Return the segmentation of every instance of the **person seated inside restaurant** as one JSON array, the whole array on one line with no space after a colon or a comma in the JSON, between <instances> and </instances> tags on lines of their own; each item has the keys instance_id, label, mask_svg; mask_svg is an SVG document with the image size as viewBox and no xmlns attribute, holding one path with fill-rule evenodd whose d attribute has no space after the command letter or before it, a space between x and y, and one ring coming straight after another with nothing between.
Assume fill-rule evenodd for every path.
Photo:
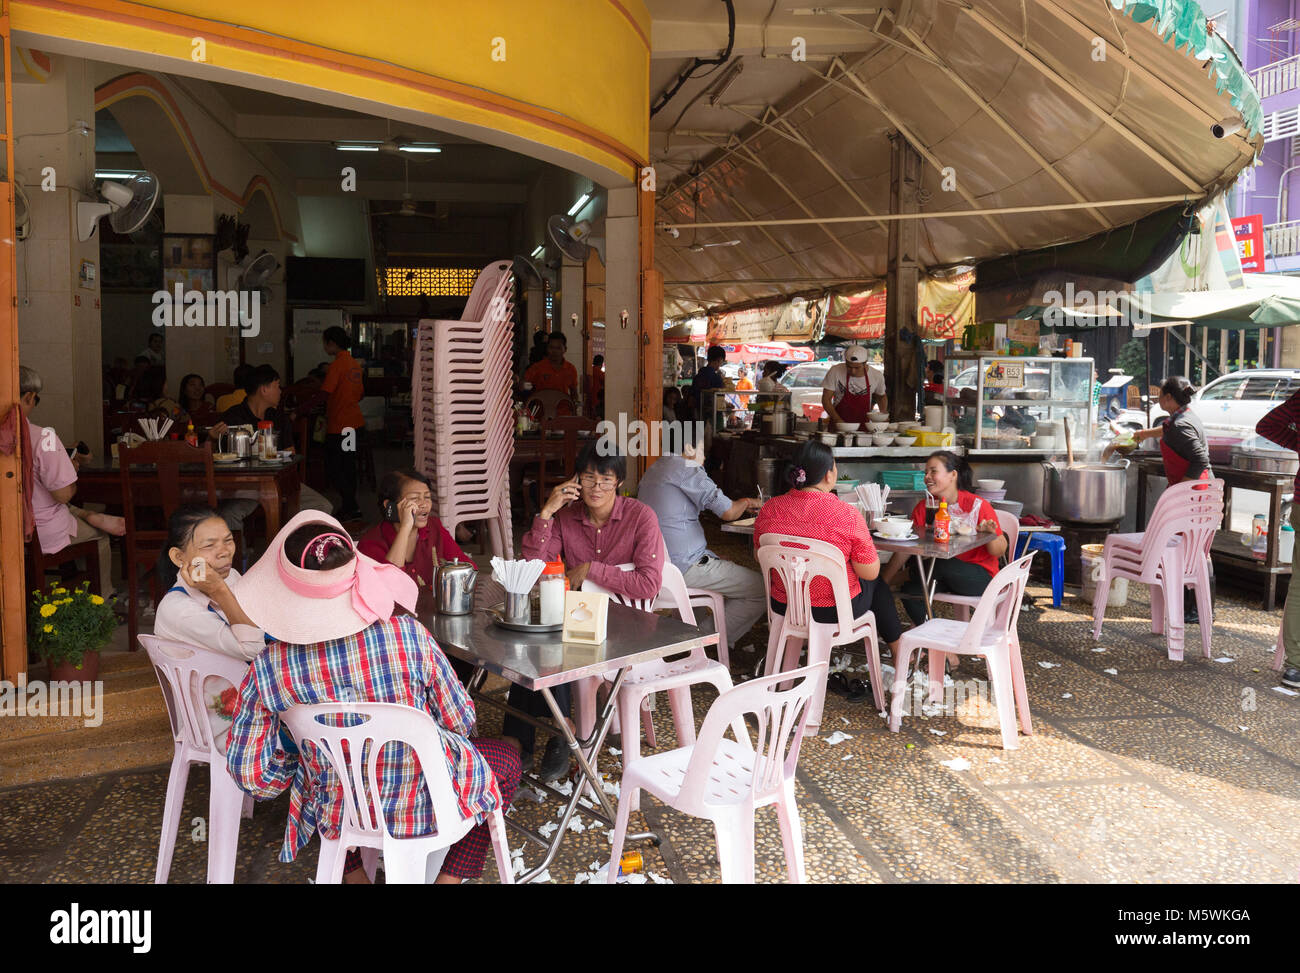
<instances>
[{"instance_id":1,"label":"person seated inside restaurant","mask_svg":"<svg viewBox=\"0 0 1300 973\"><path fill-rule=\"evenodd\" d=\"M555 488L520 543L523 559L563 560L571 590L579 590L588 578L609 592L630 599L651 599L657 596L662 582L664 542L655 513L648 505L618 494L626 478L626 459L620 453L602 454L599 440L586 442L575 461L575 475ZM550 737L539 772L544 781L553 781L567 774L571 756L561 735ZM532 765L536 729L530 724L508 713L503 723L503 736L517 744L525 768ZM535 716L549 715L550 710L541 694L512 684L508 700L511 705ZM561 713L570 711L569 686L556 687L552 693ZM622 564L633 564L631 572L619 569Z\"/></svg>"},{"instance_id":2,"label":"person seated inside restaurant","mask_svg":"<svg viewBox=\"0 0 1300 973\"><path fill-rule=\"evenodd\" d=\"M431 587L439 564L445 561L475 562L459 546L432 511L432 485L428 477L412 468L387 472L378 485L380 522L365 533L357 543L357 549L376 560L398 566L422 587Z\"/></svg>"},{"instance_id":3,"label":"person seated inside restaurant","mask_svg":"<svg viewBox=\"0 0 1300 973\"><path fill-rule=\"evenodd\" d=\"M573 364L565 360L568 340L562 332L556 331L549 334L546 344L546 356L528 367L524 374L524 391L529 395L544 391L561 392L576 401L578 388L577 372ZM571 414L562 403L556 414Z\"/></svg>"},{"instance_id":4,"label":"person seated inside restaurant","mask_svg":"<svg viewBox=\"0 0 1300 973\"><path fill-rule=\"evenodd\" d=\"M247 616L236 597L242 580L232 563L236 545L230 528L219 512L202 505L179 506L169 519L166 546L158 559L157 572L160 586L166 591L156 610L153 634L161 638L216 651L244 661L252 661L266 646L266 634ZM225 753L237 690L228 681L213 676L202 688L214 742L220 753Z\"/></svg>"},{"instance_id":5,"label":"person seated inside restaurant","mask_svg":"<svg viewBox=\"0 0 1300 973\"><path fill-rule=\"evenodd\" d=\"M150 365L161 366L165 364L164 337L161 332L156 331L149 334L146 347L142 349L137 358L146 358Z\"/></svg>"},{"instance_id":6,"label":"person seated inside restaurant","mask_svg":"<svg viewBox=\"0 0 1300 973\"><path fill-rule=\"evenodd\" d=\"M763 504L754 524L754 543L757 551L765 534L780 534L826 542L842 551L853 617L860 618L869 610L874 613L877 632L896 659L901 627L892 591L880 577L881 563L865 520L858 508L839 499L835 492L838 471L832 449L818 440L805 441L794 453L786 469L787 491ZM810 588L811 615L815 622L837 623L839 615L831 583L824 577L813 578ZM870 686L857 679L849 680L840 672L831 675L827 687L854 702L873 700ZM776 614L785 616L788 597L778 576L771 578L771 608ZM885 701L873 701L879 708Z\"/></svg>"},{"instance_id":7,"label":"person seated inside restaurant","mask_svg":"<svg viewBox=\"0 0 1300 973\"><path fill-rule=\"evenodd\" d=\"M688 587L710 590L722 595L729 652L734 652L739 641L765 613L765 587L760 573L721 558L709 550L700 519L701 512L708 510L727 523L760 509L762 502L753 498L730 499L702 469L703 445L694 441L680 446L680 453L663 455L647 469L638 484L638 499L654 511L672 563L683 573Z\"/></svg>"},{"instance_id":8,"label":"person seated inside restaurant","mask_svg":"<svg viewBox=\"0 0 1300 973\"><path fill-rule=\"evenodd\" d=\"M953 557L936 559L932 578L936 591L969 596L981 596L998 570L998 558L1007 551L1007 540L1001 529L995 508L986 500L973 494L973 473L965 459L946 449L929 454L923 477L928 495L916 504L912 516L917 536L923 536L932 525L940 503L946 503L953 526L963 522L977 532L996 534L989 543ZM912 578L903 587L903 605L913 624L918 626L925 620L926 614L920 578ZM904 571L907 559L895 556L889 563L884 574L886 583L894 584Z\"/></svg>"},{"instance_id":9,"label":"person seated inside restaurant","mask_svg":"<svg viewBox=\"0 0 1300 973\"><path fill-rule=\"evenodd\" d=\"M146 369L136 386L134 398L143 405L146 412L156 417L171 419L173 423L172 431L176 431L176 425L183 434L190 419L189 415L176 400L170 397L166 371L162 365L154 365Z\"/></svg>"},{"instance_id":10,"label":"person seated inside restaurant","mask_svg":"<svg viewBox=\"0 0 1300 973\"><path fill-rule=\"evenodd\" d=\"M206 418L215 413L215 400L206 391L206 385L202 377L196 373L189 373L182 379L180 387L180 407L192 418Z\"/></svg>"},{"instance_id":11,"label":"person seated inside restaurant","mask_svg":"<svg viewBox=\"0 0 1300 973\"><path fill-rule=\"evenodd\" d=\"M690 406L686 401L679 387L673 386L664 388L662 402L662 415L665 422L674 420L680 423L690 423L694 421L694 416Z\"/></svg>"},{"instance_id":12,"label":"person seated inside restaurant","mask_svg":"<svg viewBox=\"0 0 1300 973\"><path fill-rule=\"evenodd\" d=\"M271 422L277 449L292 453L296 451L293 422L289 414L280 408L282 392L279 374L274 367L264 364L253 368L246 382L244 400L232 406L221 415L221 422L209 431L209 438L215 439L233 426L248 426L255 430L263 422ZM333 506L327 498L306 484L301 484L298 507L302 510L315 510L330 512ZM239 527L245 517L259 505L249 498L222 502L222 514L232 520L232 526Z\"/></svg>"},{"instance_id":13,"label":"person seated inside restaurant","mask_svg":"<svg viewBox=\"0 0 1300 973\"><path fill-rule=\"evenodd\" d=\"M882 412L887 411L887 400L883 373L879 368L869 367L869 352L863 345L851 345L845 351L844 361L831 367L823 381L822 405L831 423L865 423L874 407Z\"/></svg>"},{"instance_id":14,"label":"person seated inside restaurant","mask_svg":"<svg viewBox=\"0 0 1300 973\"><path fill-rule=\"evenodd\" d=\"M389 702L424 710L435 720L461 814L481 822L449 849L436 882L443 885L480 877L490 841L485 815L508 806L520 779L520 764L515 748L500 740L474 736L476 717L473 703L430 633L414 616L393 614L400 608L415 611L417 583L398 568L357 551L340 522L315 512L302 512L288 522L241 583L240 602L255 624L277 636L253 661L250 676L242 683L227 747L227 767L238 786L263 801L292 790L280 861L292 862L318 831L323 838L338 839L344 810L339 776L311 744L294 754L282 745L280 714L292 705L337 702ZM416 758L408 748L395 745L381 754L377 770L388 827L395 838L416 837L435 831L433 807ZM366 883L359 853L350 851L345 868L344 882Z\"/></svg>"},{"instance_id":15,"label":"person seated inside restaurant","mask_svg":"<svg viewBox=\"0 0 1300 973\"><path fill-rule=\"evenodd\" d=\"M19 410L28 435L24 461L31 460L31 503L36 535L42 554L55 555L71 544L94 540L97 545L100 595L106 599L115 595L111 574L112 562L108 537L125 535L124 518L83 509L70 503L76 491L78 464L91 456L74 452L71 456L53 428L40 426L30 422L29 417L40 401L43 381L37 370L25 365L19 365ZM44 579L34 579L40 585Z\"/></svg>"},{"instance_id":16,"label":"person seated inside restaurant","mask_svg":"<svg viewBox=\"0 0 1300 973\"><path fill-rule=\"evenodd\" d=\"M224 412L245 399L247 392L245 387L255 371L254 366L244 363L236 367L233 374L233 382L235 389L231 392L221 396L216 400L215 409L219 414Z\"/></svg>"},{"instance_id":17,"label":"person seated inside restaurant","mask_svg":"<svg viewBox=\"0 0 1300 973\"><path fill-rule=\"evenodd\" d=\"M757 384L758 392L777 392L782 391L784 387L779 380L787 369L787 365L775 360L769 360L763 364L762 372Z\"/></svg>"}]
</instances>

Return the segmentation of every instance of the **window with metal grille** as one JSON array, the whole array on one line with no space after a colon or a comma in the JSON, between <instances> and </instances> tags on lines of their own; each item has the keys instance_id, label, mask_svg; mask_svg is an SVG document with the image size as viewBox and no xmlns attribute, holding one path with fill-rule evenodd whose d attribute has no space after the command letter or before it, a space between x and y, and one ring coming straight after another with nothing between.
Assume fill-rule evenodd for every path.
<instances>
[{"instance_id":1,"label":"window with metal grille","mask_svg":"<svg viewBox=\"0 0 1300 973\"><path fill-rule=\"evenodd\" d=\"M391 266L377 270L377 283L381 293L392 297L427 295L433 297L467 297L470 293L479 271L471 268L425 267Z\"/></svg>"}]
</instances>

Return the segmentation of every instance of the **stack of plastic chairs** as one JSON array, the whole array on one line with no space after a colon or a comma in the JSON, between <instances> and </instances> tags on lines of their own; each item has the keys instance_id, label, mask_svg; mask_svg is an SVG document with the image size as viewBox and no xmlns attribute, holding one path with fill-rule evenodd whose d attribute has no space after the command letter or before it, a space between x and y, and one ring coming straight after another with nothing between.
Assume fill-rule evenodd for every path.
<instances>
[{"instance_id":1,"label":"stack of plastic chairs","mask_svg":"<svg viewBox=\"0 0 1300 973\"><path fill-rule=\"evenodd\" d=\"M486 521L494 555L513 557L509 484L514 429L512 403L513 278L510 261L497 261L479 273L461 320L421 320L418 325L415 372L412 386L417 465L433 482L433 507L446 529L453 534L459 522Z\"/></svg>"}]
</instances>

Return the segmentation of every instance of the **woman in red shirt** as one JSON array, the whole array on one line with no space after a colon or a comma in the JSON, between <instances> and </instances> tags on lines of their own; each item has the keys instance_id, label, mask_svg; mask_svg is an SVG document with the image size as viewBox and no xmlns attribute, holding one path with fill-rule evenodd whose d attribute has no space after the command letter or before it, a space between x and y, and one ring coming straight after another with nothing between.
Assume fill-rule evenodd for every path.
<instances>
[{"instance_id":1,"label":"woman in red shirt","mask_svg":"<svg viewBox=\"0 0 1300 973\"><path fill-rule=\"evenodd\" d=\"M878 633L895 655L901 627L891 590L879 578L880 562L864 518L857 508L841 501L834 492L838 472L832 449L817 440L804 442L793 456L787 471L788 490L763 504L754 524L754 542L757 549L764 534L782 534L828 542L842 551L854 618L860 617L869 610L874 613ZM838 615L831 583L824 578L816 578L809 587L813 621L836 622ZM786 610L786 593L779 579L774 577L771 584L771 609L782 617ZM857 685L845 684L851 702L871 699L870 689L856 680Z\"/></svg>"},{"instance_id":2,"label":"woman in red shirt","mask_svg":"<svg viewBox=\"0 0 1300 973\"><path fill-rule=\"evenodd\" d=\"M358 550L382 563L387 562L400 568L421 586L432 586L439 561L457 561L475 563L465 554L432 511L431 482L425 475L415 470L395 470L386 474L378 486L381 522L363 535L356 545Z\"/></svg>"},{"instance_id":3,"label":"woman in red shirt","mask_svg":"<svg viewBox=\"0 0 1300 973\"><path fill-rule=\"evenodd\" d=\"M973 596L981 595L998 569L998 558L1006 551L1007 543L993 506L972 492L973 481L970 467L963 458L947 450L940 450L929 455L925 468L925 484L933 506L924 499L915 506L912 515L917 535L921 535L932 522L940 502L946 502L950 516L974 517L976 531L995 533L996 537L987 544L952 558L936 560L934 572L935 590ZM922 624L926 616L920 579L911 579L903 587L903 605L914 625ZM896 556L885 570L885 583L892 583L902 571L908 559Z\"/></svg>"}]
</instances>

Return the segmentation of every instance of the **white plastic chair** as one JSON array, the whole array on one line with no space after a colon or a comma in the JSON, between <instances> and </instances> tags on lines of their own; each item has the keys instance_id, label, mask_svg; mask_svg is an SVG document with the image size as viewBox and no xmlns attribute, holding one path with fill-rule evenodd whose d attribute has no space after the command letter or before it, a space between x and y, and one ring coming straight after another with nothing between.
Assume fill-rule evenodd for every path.
<instances>
[{"instance_id":1,"label":"white plastic chair","mask_svg":"<svg viewBox=\"0 0 1300 973\"><path fill-rule=\"evenodd\" d=\"M708 589L687 587L687 592L691 608L705 607L709 608L718 638L717 652L720 663L730 671L729 651L725 617L725 599L720 593Z\"/></svg>"},{"instance_id":2,"label":"white plastic chair","mask_svg":"<svg viewBox=\"0 0 1300 973\"><path fill-rule=\"evenodd\" d=\"M1209 479L1183 482L1167 488L1160 497L1145 532L1107 536L1097 581L1097 592L1108 592L1111 578L1124 578L1150 586L1151 629L1154 634L1166 633L1169 660L1182 661L1184 649L1183 590L1188 584L1195 588L1204 656L1210 658L1213 626L1210 584L1210 547L1224 515L1224 481ZM1094 640L1099 640L1108 598L1094 598Z\"/></svg>"},{"instance_id":3,"label":"white plastic chair","mask_svg":"<svg viewBox=\"0 0 1300 973\"><path fill-rule=\"evenodd\" d=\"M212 692L211 682L220 679L239 687L248 671L248 663L202 647L165 640L151 635L138 635L138 641L147 653L158 677L165 700L174 742L174 753L170 769L154 883L165 884L169 874L190 766L202 762L210 768L209 815L207 825L208 862L207 879L208 884L233 884L241 816L251 818L254 798L240 789L228 772L225 756L216 748L204 700L205 692Z\"/></svg>"},{"instance_id":4,"label":"white plastic chair","mask_svg":"<svg viewBox=\"0 0 1300 973\"><path fill-rule=\"evenodd\" d=\"M448 849L475 827L475 819L462 817L439 730L431 715L413 707L386 702L304 704L293 706L280 714L302 751L311 744L334 773L343 804L339 837L331 840L322 836L316 884L338 884L342 878L347 848L382 848L387 884L430 884L437 878ZM436 832L425 836L399 838L391 835L382 805L383 794L376 768L380 754L387 744L405 744L418 759L434 813ZM514 883L501 809L496 809L486 818L502 884ZM348 720L360 718L354 726L336 726L327 721Z\"/></svg>"},{"instance_id":5,"label":"white plastic chair","mask_svg":"<svg viewBox=\"0 0 1300 973\"><path fill-rule=\"evenodd\" d=\"M783 668L793 668L805 641L808 645L808 661L810 665L829 661L832 647L863 640L868 661L869 678L876 706L883 707L885 699L874 612L868 611L854 619L844 554L839 548L827 542L789 535L766 533L759 538L757 557L764 580L768 605L769 635L765 671L769 675ZM812 581L818 577L824 578L831 584L836 603L837 622L821 623L812 619L810 592ZM771 610L772 572L778 573L786 594L786 615L780 616ZM814 696L808 721L814 733L820 727L826 688L823 682Z\"/></svg>"},{"instance_id":6,"label":"white plastic chair","mask_svg":"<svg viewBox=\"0 0 1300 973\"><path fill-rule=\"evenodd\" d=\"M689 688L694 684L709 683L721 693L732 687L730 673L723 664L708 658L702 645L683 656L668 660L661 659L631 666L620 687L617 703L622 742L624 771L639 758L639 737L628 729L636 727L638 710L642 710L642 720L650 747L656 746L653 727L648 711L641 708L654 692L663 691L668 695L678 746L687 745L695 740L695 723ZM660 594L654 599L629 599L616 595L592 581L584 581L583 589L607 593L616 601L646 611L667 608L675 609L683 621L690 625L696 624L685 580L681 573L667 558L665 548ZM616 673L608 673L604 678L611 683L616 677ZM635 565L622 564L620 570L631 571Z\"/></svg>"},{"instance_id":7,"label":"white plastic chair","mask_svg":"<svg viewBox=\"0 0 1300 973\"><path fill-rule=\"evenodd\" d=\"M891 699L889 729L895 733L900 729L906 698L907 673L913 651L930 650L930 701L941 701L943 690L943 666L940 657L947 654L983 656L986 660L997 708L1004 749L1016 749L1019 745L1016 726L1016 712L1019 707L1021 727L1028 736L1032 731L1024 673L1015 627L1034 551L1000 570L993 578L980 600L970 621L932 619L904 633L900 639Z\"/></svg>"},{"instance_id":8,"label":"white plastic chair","mask_svg":"<svg viewBox=\"0 0 1300 973\"><path fill-rule=\"evenodd\" d=\"M972 612L979 603L981 596L975 595L963 595L946 592L935 592L930 599L932 603L940 602L954 605L954 616L959 620L969 620ZM1014 557L1019 534L1019 519L1008 511L996 510L998 520L1003 534L1007 539L1007 548L1001 563L1010 563ZM931 661L942 667L947 660L932 649ZM1018 636L1013 621L1013 634Z\"/></svg>"},{"instance_id":9,"label":"white plastic chair","mask_svg":"<svg viewBox=\"0 0 1300 973\"><path fill-rule=\"evenodd\" d=\"M788 874L792 884L805 882L801 824L795 797L794 782L798 756L809 719L811 701L828 676L826 661L805 668L752 680L721 693L706 715L697 741L670 751L649 755L624 768L607 881L615 884L631 811L636 807L642 789L677 811L713 821L723 883L752 883L754 879L754 816L756 808L776 804ZM748 713L758 717L754 746L743 719ZM782 692L777 685L792 680L795 686ZM736 739L724 737L729 726Z\"/></svg>"},{"instance_id":10,"label":"white plastic chair","mask_svg":"<svg viewBox=\"0 0 1300 973\"><path fill-rule=\"evenodd\" d=\"M1280 672L1283 668L1285 656L1285 648L1283 642L1284 622L1279 628L1273 660L1271 666L1272 670Z\"/></svg>"}]
</instances>

